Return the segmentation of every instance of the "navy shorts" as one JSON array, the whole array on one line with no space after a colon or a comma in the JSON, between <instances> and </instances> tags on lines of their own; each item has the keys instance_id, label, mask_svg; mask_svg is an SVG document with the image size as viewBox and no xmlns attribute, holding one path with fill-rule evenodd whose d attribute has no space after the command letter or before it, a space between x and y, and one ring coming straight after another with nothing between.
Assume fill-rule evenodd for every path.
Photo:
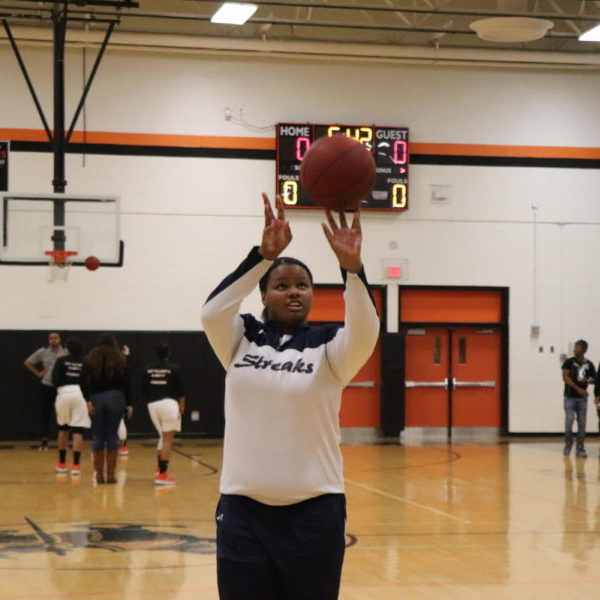
<instances>
[{"instance_id":1,"label":"navy shorts","mask_svg":"<svg viewBox=\"0 0 600 600\"><path fill-rule=\"evenodd\" d=\"M217 570L220 600L336 600L338 596L345 545L346 504L344 494L326 494L298 503L282 506L267 505L243 496L222 494L216 512L217 534Z\"/></svg>"}]
</instances>

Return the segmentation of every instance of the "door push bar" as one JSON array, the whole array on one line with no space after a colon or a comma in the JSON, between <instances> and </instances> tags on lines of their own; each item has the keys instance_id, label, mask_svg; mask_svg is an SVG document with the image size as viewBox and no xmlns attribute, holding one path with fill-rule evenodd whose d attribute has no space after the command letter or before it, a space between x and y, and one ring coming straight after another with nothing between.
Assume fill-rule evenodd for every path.
<instances>
[{"instance_id":1,"label":"door push bar","mask_svg":"<svg viewBox=\"0 0 600 600\"><path fill-rule=\"evenodd\" d=\"M448 380L447 378L442 381L423 382L421 381L405 381L405 388L428 387L441 388L448 389Z\"/></svg>"},{"instance_id":2,"label":"door push bar","mask_svg":"<svg viewBox=\"0 0 600 600\"><path fill-rule=\"evenodd\" d=\"M492 388L496 386L496 381L475 381L471 382L465 381L457 381L454 377L452 380L452 384L454 388L465 387L477 387Z\"/></svg>"},{"instance_id":3,"label":"door push bar","mask_svg":"<svg viewBox=\"0 0 600 600\"><path fill-rule=\"evenodd\" d=\"M492 388L496 386L496 381L476 381L472 382L462 381L458 381L453 377L450 385L447 378L442 381L433 381L429 382L417 381L405 381L405 388L438 388L449 389L450 386L453 389L457 388L472 387Z\"/></svg>"}]
</instances>

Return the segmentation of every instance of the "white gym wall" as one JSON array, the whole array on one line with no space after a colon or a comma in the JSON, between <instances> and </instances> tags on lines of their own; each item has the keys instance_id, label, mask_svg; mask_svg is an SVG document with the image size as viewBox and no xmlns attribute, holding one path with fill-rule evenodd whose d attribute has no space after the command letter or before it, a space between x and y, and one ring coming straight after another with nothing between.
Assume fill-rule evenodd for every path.
<instances>
[{"instance_id":1,"label":"white gym wall","mask_svg":"<svg viewBox=\"0 0 600 600\"><path fill-rule=\"evenodd\" d=\"M599 71L407 65L297 59L293 60L107 50L86 104L86 124L89 131L273 138L275 122L326 122L410 126L411 142L541 146L597 147L600 136L598 113ZM381 259L408 259L410 284L441 285L506 286L510 288L509 432L560 432L563 418L560 354L570 352L572 341L582 337L590 341L589 357L597 364L600 359L600 280L596 275L600 239L600 171L590 169L439 166L413 165L410 170L410 210L403 214L364 213L364 261L371 283L388 283L382 276ZM274 161L221 159L67 155L67 193L120 195L125 259L123 269L73 269L66 284L47 284L45 267L0 266L3 305L0 318L1 329L91 329L192 330L200 327L199 308L212 288L260 238L262 212L260 191L274 192ZM41 129L41 124L10 47L0 44L0 129ZM318 283L340 283L339 270L319 227L323 215L313 211L289 211L294 237L289 253L308 262ZM10 157L10 191L51 193L52 154L13 152ZM22 46L23 55L49 120L52 116L51 48ZM67 124L82 91L82 49L67 51ZM449 203L431 204L431 185L449 185ZM251 128L224 119L225 107L243 116ZM532 203L537 207L537 240L535 265ZM540 337L531 339L530 325L540 325ZM258 295L245 308L259 309ZM590 429L595 429L595 413L589 410ZM87 50L88 69L96 53Z\"/></svg>"}]
</instances>

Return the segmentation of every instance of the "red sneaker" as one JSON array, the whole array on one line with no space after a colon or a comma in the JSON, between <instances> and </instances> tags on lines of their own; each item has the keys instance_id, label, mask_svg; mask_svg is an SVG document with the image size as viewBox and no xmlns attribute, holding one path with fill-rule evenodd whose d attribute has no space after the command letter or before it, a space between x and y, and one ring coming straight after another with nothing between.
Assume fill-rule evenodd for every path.
<instances>
[{"instance_id":1,"label":"red sneaker","mask_svg":"<svg viewBox=\"0 0 600 600\"><path fill-rule=\"evenodd\" d=\"M128 446L125 445L121 445L119 449L119 455L121 456L125 456L129 455L129 450Z\"/></svg>"},{"instance_id":2,"label":"red sneaker","mask_svg":"<svg viewBox=\"0 0 600 600\"><path fill-rule=\"evenodd\" d=\"M71 475L74 476L79 476L81 473L80 465L78 463L77 465L73 464L71 470Z\"/></svg>"},{"instance_id":3,"label":"red sneaker","mask_svg":"<svg viewBox=\"0 0 600 600\"><path fill-rule=\"evenodd\" d=\"M176 480L172 478L169 477L167 472L163 472L165 473L160 473L156 474L154 479L154 483L158 485L174 485L176 484Z\"/></svg>"},{"instance_id":4,"label":"red sneaker","mask_svg":"<svg viewBox=\"0 0 600 600\"><path fill-rule=\"evenodd\" d=\"M68 472L68 469L65 463L58 462L55 468L55 472L60 473L64 473Z\"/></svg>"}]
</instances>

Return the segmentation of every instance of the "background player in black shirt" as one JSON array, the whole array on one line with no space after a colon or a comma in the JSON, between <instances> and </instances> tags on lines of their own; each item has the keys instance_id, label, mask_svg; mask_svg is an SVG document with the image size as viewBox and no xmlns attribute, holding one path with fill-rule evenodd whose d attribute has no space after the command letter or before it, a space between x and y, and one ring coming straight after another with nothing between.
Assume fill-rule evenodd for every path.
<instances>
[{"instance_id":1,"label":"background player in black shirt","mask_svg":"<svg viewBox=\"0 0 600 600\"><path fill-rule=\"evenodd\" d=\"M580 458L587 458L587 454L584 446L587 410L587 385L595 381L596 371L592 362L584 357L589 344L584 340L578 340L574 347L574 356L566 360L562 366L562 372L564 384L565 438L564 456L569 456L573 443L573 422L577 417L577 439L576 456Z\"/></svg>"},{"instance_id":2,"label":"background player in black shirt","mask_svg":"<svg viewBox=\"0 0 600 600\"><path fill-rule=\"evenodd\" d=\"M84 431L90 428L91 423L85 399L80 387L81 372L83 364L83 345L77 338L69 338L66 343L68 354L62 356L57 359L52 372L52 384L57 388L57 396L55 405L57 421L59 430L57 441L59 458L55 470L59 473L67 473L66 458L69 430L72 434L73 460L71 471L71 475L76 476L80 475L80 458Z\"/></svg>"},{"instance_id":3,"label":"background player in black shirt","mask_svg":"<svg viewBox=\"0 0 600 600\"><path fill-rule=\"evenodd\" d=\"M158 449L158 470L155 476L154 483L160 485L175 485L175 480L169 477L167 472L175 433L181 430L181 417L185 408L185 398L180 366L169 360L171 353L169 345L161 342L156 348L157 361L152 362L144 367L142 379L142 392L148 404L148 408L151 419L159 434Z\"/></svg>"}]
</instances>

